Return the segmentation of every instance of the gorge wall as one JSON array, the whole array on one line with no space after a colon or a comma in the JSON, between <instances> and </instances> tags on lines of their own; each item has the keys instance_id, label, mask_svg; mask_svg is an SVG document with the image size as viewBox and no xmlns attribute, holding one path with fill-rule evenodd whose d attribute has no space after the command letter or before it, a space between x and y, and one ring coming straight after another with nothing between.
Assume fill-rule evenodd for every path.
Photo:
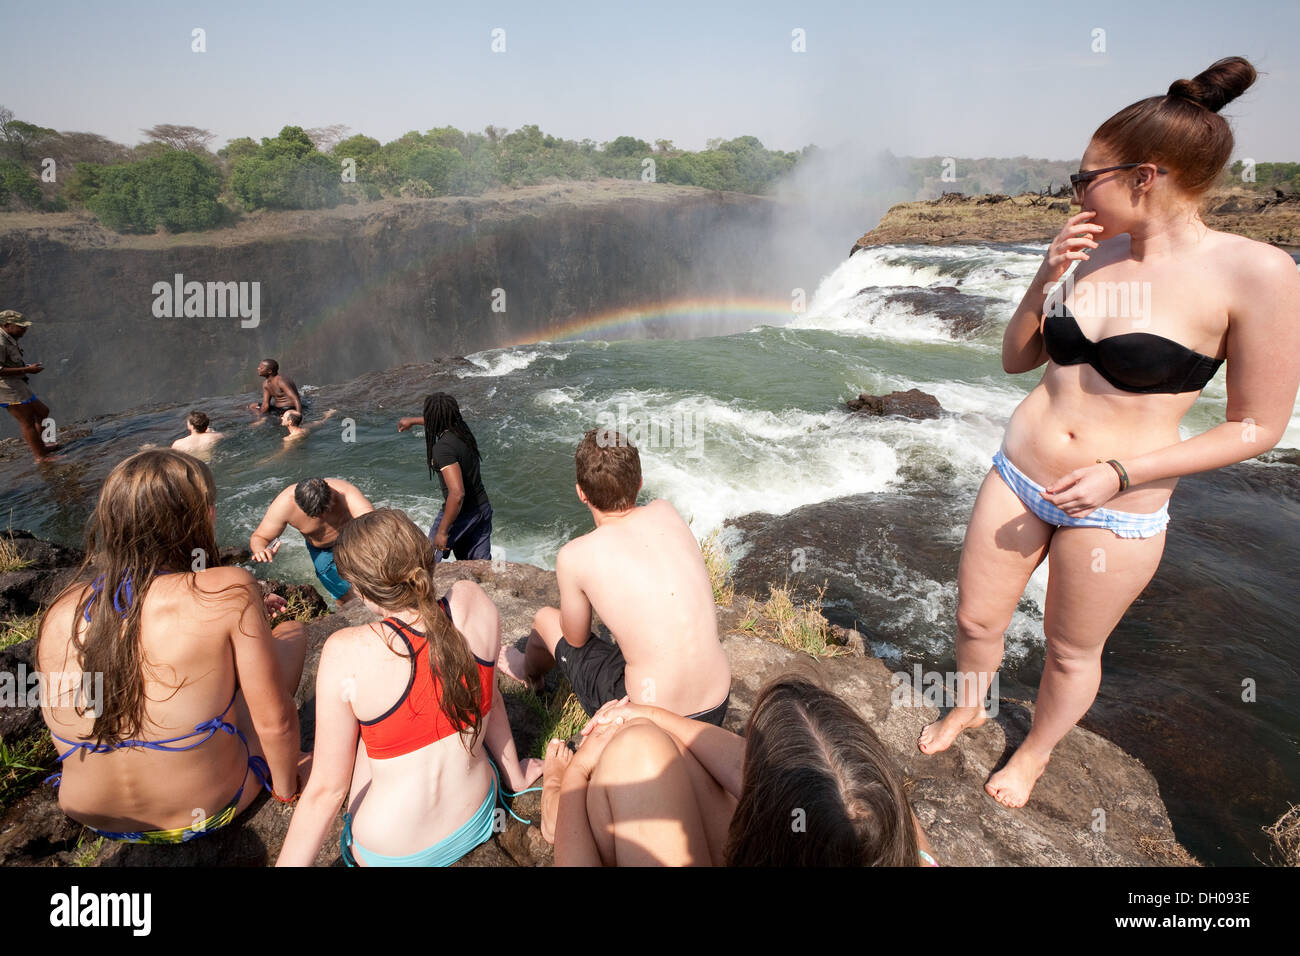
<instances>
[{"instance_id":1,"label":"gorge wall","mask_svg":"<svg viewBox=\"0 0 1300 956\"><path fill-rule=\"evenodd\" d=\"M320 211L253 214L230 228L194 235L121 237L76 214L0 215L0 308L17 308L36 323L22 342L28 360L46 365L31 385L64 421L138 406L259 389L255 366L261 357L276 357L300 385L337 381L394 365L549 337L575 320L627 308L703 296L718 302L778 294L765 250L774 203L761 197L658 184L606 180L529 187L485 196L379 202ZM258 325L246 328L238 317L156 317L154 284L172 283L179 272L186 282L258 282ZM640 334L662 338L687 332L667 319L650 317L640 325ZM728 310L720 309L712 326L706 314L690 334L724 331ZM504 311L493 311L495 289L504 290ZM4 435L17 433L5 416Z\"/></svg>"}]
</instances>

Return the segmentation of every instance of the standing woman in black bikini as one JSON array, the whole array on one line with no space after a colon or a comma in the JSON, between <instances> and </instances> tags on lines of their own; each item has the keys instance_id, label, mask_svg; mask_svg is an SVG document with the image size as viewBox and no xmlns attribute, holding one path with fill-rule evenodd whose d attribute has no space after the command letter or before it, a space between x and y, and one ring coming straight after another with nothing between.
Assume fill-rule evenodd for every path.
<instances>
[{"instance_id":1,"label":"standing woman in black bikini","mask_svg":"<svg viewBox=\"0 0 1300 956\"><path fill-rule=\"evenodd\" d=\"M1246 60L1231 56L1192 79L1175 81L1166 95L1143 99L1112 116L1093 135L1073 182L1081 209L1055 239L1003 337L1003 369L1015 375L1047 364L1041 381L1017 408L975 502L958 572L956 666L979 696L959 693L956 707L922 731L918 744L924 754L945 750L961 731L984 723L983 697L1003 656L1003 636L1032 571L1048 556L1051 560L1044 615L1046 655L1031 732L1005 765L986 782L986 791L1008 807L1024 806L1055 745L1090 708L1100 684L1102 647L1110 633L1153 576L1164 549L1167 504L1179 477L1243 461L1275 447L1289 422L1300 383L1300 276L1289 255L1267 244L1208 229L1198 216L1199 202L1223 170L1234 146L1230 128L1216 112L1252 85L1257 73ZM1227 360L1227 421L1184 442L1178 425L1221 362ZM1073 280L1052 288L1073 267Z\"/></svg>"}]
</instances>

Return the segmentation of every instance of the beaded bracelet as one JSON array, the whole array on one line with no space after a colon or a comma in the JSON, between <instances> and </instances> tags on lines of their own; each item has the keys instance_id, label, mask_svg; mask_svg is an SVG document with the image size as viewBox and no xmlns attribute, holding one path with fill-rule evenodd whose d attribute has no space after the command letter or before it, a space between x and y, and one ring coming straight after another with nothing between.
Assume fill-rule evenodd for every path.
<instances>
[{"instance_id":1,"label":"beaded bracelet","mask_svg":"<svg viewBox=\"0 0 1300 956\"><path fill-rule=\"evenodd\" d=\"M274 799L282 804L292 804L296 802L300 795L299 793L296 793L292 796L288 798L280 797L272 788L271 794Z\"/></svg>"},{"instance_id":2,"label":"beaded bracelet","mask_svg":"<svg viewBox=\"0 0 1300 956\"><path fill-rule=\"evenodd\" d=\"M1120 481L1119 491L1121 492L1127 489L1129 485L1129 477L1126 471L1120 463L1116 459L1111 459L1104 462L1111 466L1115 470L1119 477ZM1096 459L1097 463L1103 463L1103 459Z\"/></svg>"}]
</instances>

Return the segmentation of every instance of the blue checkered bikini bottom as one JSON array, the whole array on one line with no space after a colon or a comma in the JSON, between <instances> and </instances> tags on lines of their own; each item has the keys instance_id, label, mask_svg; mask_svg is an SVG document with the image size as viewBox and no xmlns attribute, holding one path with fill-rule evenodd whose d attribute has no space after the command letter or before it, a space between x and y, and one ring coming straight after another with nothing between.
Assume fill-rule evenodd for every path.
<instances>
[{"instance_id":1,"label":"blue checkered bikini bottom","mask_svg":"<svg viewBox=\"0 0 1300 956\"><path fill-rule=\"evenodd\" d=\"M1073 517L1041 496L1044 487L1030 479L1007 459L1001 447L993 458L993 463L1004 481L1032 513L1047 523L1060 527L1091 527L1107 529L1122 538L1149 538L1165 530L1169 522L1168 505L1167 501L1156 513L1132 513L1103 508L1094 509L1084 517Z\"/></svg>"}]
</instances>

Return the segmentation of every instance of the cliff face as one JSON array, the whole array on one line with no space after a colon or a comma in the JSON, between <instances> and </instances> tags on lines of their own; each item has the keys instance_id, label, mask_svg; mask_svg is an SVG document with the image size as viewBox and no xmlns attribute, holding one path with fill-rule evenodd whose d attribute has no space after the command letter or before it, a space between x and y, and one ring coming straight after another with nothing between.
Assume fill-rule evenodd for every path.
<instances>
[{"instance_id":1,"label":"cliff face","mask_svg":"<svg viewBox=\"0 0 1300 956\"><path fill-rule=\"evenodd\" d=\"M29 359L47 367L33 385L59 417L74 418L157 402L260 389L254 368L261 357L275 357L300 384L336 381L395 365L543 338L577 317L695 295L757 295L764 271L753 264L772 208L763 198L682 187L603 181L532 187L484 197L391 201L317 212L254 215L234 227L203 235L120 237L75 216L0 216L0 307L18 309L37 322L23 343ZM236 315L169 317L155 285L173 286L177 274L196 282L244 283L246 317L257 304L256 322ZM650 322L645 334L665 336L673 330Z\"/></svg>"}]
</instances>

